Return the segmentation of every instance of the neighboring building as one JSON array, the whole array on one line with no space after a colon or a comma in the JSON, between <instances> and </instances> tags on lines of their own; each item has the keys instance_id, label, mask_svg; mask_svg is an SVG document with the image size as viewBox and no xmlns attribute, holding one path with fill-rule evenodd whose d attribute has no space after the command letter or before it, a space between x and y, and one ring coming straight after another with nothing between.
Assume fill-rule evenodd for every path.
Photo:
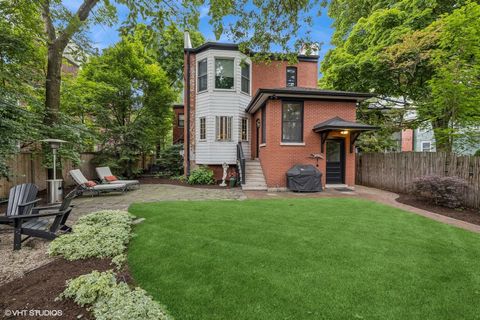
<instances>
[{"instance_id":1,"label":"neighboring building","mask_svg":"<svg viewBox=\"0 0 480 320\"><path fill-rule=\"evenodd\" d=\"M182 104L174 104L173 106L174 118L173 129L172 140L173 144L183 144L184 142L184 125L185 121L184 112L184 105Z\"/></svg>"},{"instance_id":2,"label":"neighboring building","mask_svg":"<svg viewBox=\"0 0 480 320\"><path fill-rule=\"evenodd\" d=\"M360 132L374 129L373 127L356 123L356 107L358 102L371 97L370 94L317 89L318 65L318 56L299 55L297 65L289 65L287 61L273 61L269 63L252 62L250 58L239 51L237 44L209 43L192 49L187 32L185 54L185 132L185 171L187 175L196 165L206 165L214 170L217 179L221 179L223 162L232 167L242 163L240 154L246 157L244 189L286 189L286 171L296 164L316 164L323 175L323 184L342 184L353 187L355 175L355 162L354 143Z\"/></svg>"}]
</instances>

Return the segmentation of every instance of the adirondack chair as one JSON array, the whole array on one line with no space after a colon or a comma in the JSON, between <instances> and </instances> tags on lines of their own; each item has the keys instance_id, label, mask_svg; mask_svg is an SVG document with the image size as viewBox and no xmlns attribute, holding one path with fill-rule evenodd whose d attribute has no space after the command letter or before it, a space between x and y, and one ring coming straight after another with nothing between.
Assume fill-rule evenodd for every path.
<instances>
[{"instance_id":1,"label":"adirondack chair","mask_svg":"<svg viewBox=\"0 0 480 320\"><path fill-rule=\"evenodd\" d=\"M11 225L13 222L13 220L9 218L16 216L21 215L28 215L37 202L38 202L42 199L36 199L38 189L36 185L30 183L13 186L10 190L8 200L1 201L0 204L8 202L7 208L5 214L0 217L0 224L4 224Z\"/></svg>"},{"instance_id":2,"label":"adirondack chair","mask_svg":"<svg viewBox=\"0 0 480 320\"><path fill-rule=\"evenodd\" d=\"M91 191L93 196L94 194L98 195L103 192L108 192L119 191L124 192L126 189L126 184L122 183L114 184L95 184L92 186L88 186L89 182L82 173L79 169L74 169L69 172L70 176L71 176L78 186L79 193L82 194L86 191Z\"/></svg>"},{"instance_id":3,"label":"adirondack chair","mask_svg":"<svg viewBox=\"0 0 480 320\"><path fill-rule=\"evenodd\" d=\"M134 186L137 186L141 183L137 180L120 180L115 177L112 173L109 167L96 167L96 172L101 181L108 184L124 184L128 187L126 188L129 189Z\"/></svg>"},{"instance_id":4,"label":"adirondack chair","mask_svg":"<svg viewBox=\"0 0 480 320\"><path fill-rule=\"evenodd\" d=\"M33 208L30 214L24 215L20 215L9 217L13 221L14 233L14 250L21 250L21 243L30 238L31 237L35 237L52 240L56 237L59 231L70 232L71 228L66 225L69 216L73 208L71 201L77 196L79 191L75 189L66 196L61 204L52 206L40 207ZM26 235L25 239L22 239L22 235Z\"/></svg>"}]
</instances>

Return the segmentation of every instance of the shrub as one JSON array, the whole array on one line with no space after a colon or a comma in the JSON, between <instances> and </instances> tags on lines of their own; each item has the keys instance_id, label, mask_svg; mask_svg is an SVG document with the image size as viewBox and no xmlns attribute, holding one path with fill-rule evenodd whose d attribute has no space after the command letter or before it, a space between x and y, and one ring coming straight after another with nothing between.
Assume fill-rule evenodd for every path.
<instances>
[{"instance_id":1,"label":"shrub","mask_svg":"<svg viewBox=\"0 0 480 320\"><path fill-rule=\"evenodd\" d=\"M180 176L174 176L170 177L170 180L178 181L183 182L187 182L187 180L186 176L182 175L178 175Z\"/></svg>"},{"instance_id":2,"label":"shrub","mask_svg":"<svg viewBox=\"0 0 480 320\"><path fill-rule=\"evenodd\" d=\"M175 176L179 175L183 173L183 158L180 152L184 149L182 144L177 144L169 147L162 151L158 160L157 159L157 164L159 168L160 172L162 172L164 176Z\"/></svg>"},{"instance_id":3,"label":"shrub","mask_svg":"<svg viewBox=\"0 0 480 320\"><path fill-rule=\"evenodd\" d=\"M476 156L480 157L480 149L476 150L476 152L474 154L474 156Z\"/></svg>"},{"instance_id":4,"label":"shrub","mask_svg":"<svg viewBox=\"0 0 480 320\"><path fill-rule=\"evenodd\" d=\"M167 313L162 306L157 303L140 288L130 289L126 283L117 283L114 273L110 270L105 272L94 271L88 274L67 281L67 287L59 297L59 299L71 298L78 304L82 306L88 305L95 319L100 320L114 319L121 320L150 320L167 320L172 319Z\"/></svg>"},{"instance_id":5,"label":"shrub","mask_svg":"<svg viewBox=\"0 0 480 320\"><path fill-rule=\"evenodd\" d=\"M414 180L413 185L413 194L422 198L429 200L438 205L450 208L461 208L464 198L465 191L468 186L465 180L455 177L425 176Z\"/></svg>"},{"instance_id":6,"label":"shrub","mask_svg":"<svg viewBox=\"0 0 480 320\"><path fill-rule=\"evenodd\" d=\"M113 257L113 262L118 264L125 259L121 258L130 239L131 224L134 217L126 211L112 210L106 210L97 212L81 217L73 227L72 233L66 234L58 237L51 242L48 249L49 254L55 256L61 256L68 260L72 260L83 259L93 257L102 258Z\"/></svg>"},{"instance_id":7,"label":"shrub","mask_svg":"<svg viewBox=\"0 0 480 320\"><path fill-rule=\"evenodd\" d=\"M211 184L215 183L214 174L212 170L206 167L200 166L191 172L187 182L192 185L199 184Z\"/></svg>"}]
</instances>

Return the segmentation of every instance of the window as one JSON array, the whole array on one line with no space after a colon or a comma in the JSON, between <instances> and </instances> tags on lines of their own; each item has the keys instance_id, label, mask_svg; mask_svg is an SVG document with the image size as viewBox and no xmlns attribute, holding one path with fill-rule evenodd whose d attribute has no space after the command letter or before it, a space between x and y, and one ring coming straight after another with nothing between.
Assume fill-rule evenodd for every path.
<instances>
[{"instance_id":1,"label":"window","mask_svg":"<svg viewBox=\"0 0 480 320\"><path fill-rule=\"evenodd\" d=\"M296 87L297 85L297 68L295 67L287 67L286 72L286 86L289 87Z\"/></svg>"},{"instance_id":2,"label":"window","mask_svg":"<svg viewBox=\"0 0 480 320\"><path fill-rule=\"evenodd\" d=\"M215 88L220 89L234 89L234 59L216 58L215 61Z\"/></svg>"},{"instance_id":3,"label":"window","mask_svg":"<svg viewBox=\"0 0 480 320\"><path fill-rule=\"evenodd\" d=\"M199 128L200 132L199 137L200 140L206 140L206 119L205 117L201 117L199 120Z\"/></svg>"},{"instance_id":4,"label":"window","mask_svg":"<svg viewBox=\"0 0 480 320\"><path fill-rule=\"evenodd\" d=\"M231 141L232 121L232 117L222 116L217 116L216 119L216 140L219 141Z\"/></svg>"},{"instance_id":5,"label":"window","mask_svg":"<svg viewBox=\"0 0 480 320\"><path fill-rule=\"evenodd\" d=\"M207 68L207 59L204 59L198 62L198 92L204 91L207 90L208 85Z\"/></svg>"},{"instance_id":6,"label":"window","mask_svg":"<svg viewBox=\"0 0 480 320\"><path fill-rule=\"evenodd\" d=\"M241 91L248 94L250 93L250 66L249 64L245 64L242 66L241 73Z\"/></svg>"},{"instance_id":7,"label":"window","mask_svg":"<svg viewBox=\"0 0 480 320\"><path fill-rule=\"evenodd\" d=\"M183 128L184 126L184 115L183 113L179 113L178 116L178 126L179 128Z\"/></svg>"},{"instance_id":8,"label":"window","mask_svg":"<svg viewBox=\"0 0 480 320\"><path fill-rule=\"evenodd\" d=\"M242 119L241 117L241 126L240 135L241 141L248 141L248 118L243 117Z\"/></svg>"},{"instance_id":9,"label":"window","mask_svg":"<svg viewBox=\"0 0 480 320\"><path fill-rule=\"evenodd\" d=\"M422 141L421 146L421 151L424 152L431 152L432 150L431 142L429 141Z\"/></svg>"},{"instance_id":10,"label":"window","mask_svg":"<svg viewBox=\"0 0 480 320\"><path fill-rule=\"evenodd\" d=\"M266 109L267 108L263 107L261 117L261 143L264 144L266 143Z\"/></svg>"},{"instance_id":11,"label":"window","mask_svg":"<svg viewBox=\"0 0 480 320\"><path fill-rule=\"evenodd\" d=\"M282 142L290 142L294 143L299 142L303 142L303 104L300 102L284 102L282 108Z\"/></svg>"}]
</instances>

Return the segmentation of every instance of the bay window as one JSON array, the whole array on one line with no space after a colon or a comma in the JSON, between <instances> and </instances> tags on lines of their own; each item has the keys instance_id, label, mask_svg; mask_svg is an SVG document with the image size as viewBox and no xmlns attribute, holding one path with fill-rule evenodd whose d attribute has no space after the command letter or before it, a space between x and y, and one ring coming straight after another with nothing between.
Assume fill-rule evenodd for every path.
<instances>
[{"instance_id":1,"label":"bay window","mask_svg":"<svg viewBox=\"0 0 480 320\"><path fill-rule=\"evenodd\" d=\"M219 141L231 141L232 133L232 117L230 116L217 116L216 119L216 140Z\"/></svg>"},{"instance_id":2,"label":"bay window","mask_svg":"<svg viewBox=\"0 0 480 320\"><path fill-rule=\"evenodd\" d=\"M250 93L250 65L248 64L244 64L241 69L241 91L248 94Z\"/></svg>"},{"instance_id":3,"label":"bay window","mask_svg":"<svg viewBox=\"0 0 480 320\"><path fill-rule=\"evenodd\" d=\"M207 68L207 60L206 58L198 62L198 92L204 91L207 90L208 85Z\"/></svg>"},{"instance_id":4,"label":"bay window","mask_svg":"<svg viewBox=\"0 0 480 320\"><path fill-rule=\"evenodd\" d=\"M234 60L226 58L215 58L215 89L234 89Z\"/></svg>"}]
</instances>

